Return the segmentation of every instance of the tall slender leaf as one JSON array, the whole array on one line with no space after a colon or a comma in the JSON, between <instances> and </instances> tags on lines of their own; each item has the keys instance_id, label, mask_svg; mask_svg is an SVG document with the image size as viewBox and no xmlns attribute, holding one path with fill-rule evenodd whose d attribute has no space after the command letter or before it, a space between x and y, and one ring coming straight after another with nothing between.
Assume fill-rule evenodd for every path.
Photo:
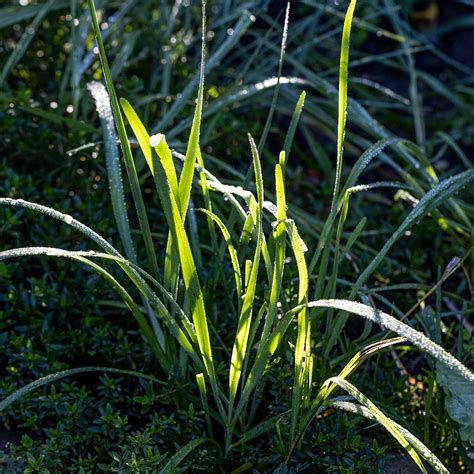
<instances>
[{"instance_id":1,"label":"tall slender leaf","mask_svg":"<svg viewBox=\"0 0 474 474\"><path fill-rule=\"evenodd\" d=\"M98 23L94 0L87 0L88 6L90 11L93 28L97 42L106 85L109 94L112 111L119 138L132 193L135 204L149 263L154 275L158 275L158 266L146 210L141 191L137 173L127 136L118 101L112 79L104 45L102 40L100 27Z\"/></svg>"}]
</instances>

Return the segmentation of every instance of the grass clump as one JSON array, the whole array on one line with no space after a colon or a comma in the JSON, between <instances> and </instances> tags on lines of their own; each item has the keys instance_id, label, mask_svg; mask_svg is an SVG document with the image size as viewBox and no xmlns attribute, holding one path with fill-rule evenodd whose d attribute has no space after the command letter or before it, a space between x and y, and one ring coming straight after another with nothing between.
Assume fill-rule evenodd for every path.
<instances>
[{"instance_id":1,"label":"grass clump","mask_svg":"<svg viewBox=\"0 0 474 474\"><path fill-rule=\"evenodd\" d=\"M355 413L384 428L424 473L428 464L438 472L448 472L441 459L430 450L430 420L426 420L422 437L385 413L386 409L364 394L364 376L357 378L360 366L371 357L389 353L399 365L401 361L393 347L415 348L428 358L431 374L427 405L440 385L455 403L464 404L472 390L474 375L459 358L464 354L460 342L457 358L441 346L441 317L420 319L427 335L413 328L414 321L407 319L440 285L418 302L416 308L404 313L368 285L397 242L429 214L441 230L455 240L465 242L472 235L470 208L455 195L474 180L472 167L441 180L426 155L421 133L419 110L415 113L418 143L396 137L376 123L362 106L348 97L349 40L357 1L351 0L343 23L339 70L338 111L335 174L331 206L314 230L304 211L292 208L288 195L289 158L307 97L304 91L297 98L282 149L264 168L261 161L283 79L282 69L288 37L288 6L273 99L260 142L249 133L247 148L239 147L238 154L248 172L238 175L240 182L222 180L208 170L201 144L204 126L205 73L216 65L234 40L226 39L216 53L205 62L206 19L204 2L202 6L201 66L184 90L180 99L164 109L158 127L148 129L130 102L117 96L94 1L87 1L106 86L89 85L102 124L113 213L124 253L92 229L70 215L30 201L2 196L0 203L10 208L36 211L72 228L101 250L69 250L47 246L10 249L0 252L0 261L21 257L49 256L81 263L100 277L122 300L113 305L130 309L151 362L143 371L128 367L82 367L55 371L11 392L0 404L1 412L39 388L78 374L100 372L138 378L146 395L135 396L134 403L146 411L157 403L163 389L164 405L175 406L182 425L193 419L188 439L179 438L176 449L164 439L161 447L150 440L156 436L166 438L175 419L154 413L151 420L138 434L126 433L127 420L109 404L97 423L112 441L119 436L125 447L113 456L115 468L167 472L190 468L198 451L207 467L231 464L235 472L299 462L302 469L328 462L301 460L298 453L305 452L305 435L326 443L322 419L335 409ZM353 248L364 248L361 237L369 219L364 216L349 234L344 228L356 194L394 187L413 207L379 250L371 250L364 269L355 271L349 283L340 273ZM343 149L347 112L378 140L370 145L365 138L353 137L357 146L364 148L345 179L343 175ZM197 86L197 98L183 155L169 147L175 130L162 134ZM401 182L390 180L359 184L359 177L379 160L396 171ZM153 233L150 206L145 197L143 181L153 181L163 212L158 216L163 226L159 233ZM275 433L270 451L273 459L259 460L260 451L250 452L253 442ZM446 280L471 257L472 244L466 246L464 255L453 261L442 276ZM310 73L310 85L334 98L333 85ZM357 337L348 333L351 313L365 319ZM282 384L277 407L266 407L273 385ZM274 187L264 182L264 169L273 167ZM40 457L27 460L38 471L44 459ZM470 445L469 429L462 428L464 446ZM248 20L245 13L236 25L244 31ZM388 339L380 335L379 328L399 336ZM124 199L130 189L134 206L127 206ZM375 444L372 449L377 460L384 454ZM193 183L199 184L201 196L193 192ZM388 306L395 317L377 309ZM128 138L126 121L136 138ZM195 207L195 198L204 204L202 210ZM122 178L121 164L125 167L127 180ZM33 440L23 439L25 445L33 446ZM139 168L141 154L146 169ZM116 146L119 139L122 162ZM334 396L337 389L345 395ZM162 420L166 428L159 432Z\"/></svg>"}]
</instances>

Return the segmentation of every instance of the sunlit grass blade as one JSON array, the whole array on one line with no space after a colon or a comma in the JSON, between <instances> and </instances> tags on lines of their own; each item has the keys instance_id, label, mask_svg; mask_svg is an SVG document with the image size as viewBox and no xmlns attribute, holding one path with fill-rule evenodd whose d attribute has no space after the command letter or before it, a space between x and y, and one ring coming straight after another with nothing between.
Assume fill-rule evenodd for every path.
<instances>
[{"instance_id":1,"label":"sunlit grass blade","mask_svg":"<svg viewBox=\"0 0 474 474\"><path fill-rule=\"evenodd\" d=\"M150 143L150 137L144 125L131 104L124 98L120 98L120 104L124 113L137 140L143 154L146 162L153 175L154 172L152 154L152 149Z\"/></svg>"},{"instance_id":2,"label":"sunlit grass blade","mask_svg":"<svg viewBox=\"0 0 474 474\"><path fill-rule=\"evenodd\" d=\"M268 363L281 342L294 316L298 314L298 333L297 337L299 341L298 354L300 371L295 373L297 394L293 396L294 405L292 410L295 426L301 400L305 389L310 386L312 374L304 370L302 362L303 358L310 359L310 339L311 335L309 321L305 306L309 279L304 254L306 247L298 232L294 221L285 218L284 223L289 237L297 265L299 278L299 294L300 304L288 312L281 318L267 337L262 336L255 361L242 391L241 398L234 414L234 423L241 412L252 392L259 383ZM280 195L279 215L283 216L283 210L286 203L284 197ZM284 192L282 173L277 179L278 187L280 193ZM281 170L281 166L277 164L277 169ZM295 360L297 354L295 349Z\"/></svg>"},{"instance_id":3,"label":"sunlit grass blade","mask_svg":"<svg viewBox=\"0 0 474 474\"><path fill-rule=\"evenodd\" d=\"M204 412L205 413L207 429L208 429L208 433L211 437L214 434L212 429L210 412L207 397L207 391L205 379L204 374L200 373L196 373L196 380L198 387Z\"/></svg>"},{"instance_id":4,"label":"sunlit grass blade","mask_svg":"<svg viewBox=\"0 0 474 474\"><path fill-rule=\"evenodd\" d=\"M249 336L246 354L245 354L244 358L244 362L242 372L242 379L245 380L247 373L248 366L250 359L250 353L254 346L255 339L259 330L261 322L263 316L267 310L268 305L266 301L264 301L257 314L257 316L252 324ZM244 387L242 383L241 388L242 386L241 393ZM257 352L259 348L257 347ZM258 352L257 356L258 359Z\"/></svg>"},{"instance_id":5,"label":"sunlit grass blade","mask_svg":"<svg viewBox=\"0 0 474 474\"><path fill-rule=\"evenodd\" d=\"M244 255L248 244L252 236L254 229L255 223L254 225L253 219L251 213L248 213L243 225L242 230L239 241L237 252L239 260L242 261Z\"/></svg>"},{"instance_id":6,"label":"sunlit grass blade","mask_svg":"<svg viewBox=\"0 0 474 474\"><path fill-rule=\"evenodd\" d=\"M401 344L407 340L403 337L394 338L378 341L365 347L354 355L339 373L338 377L345 379L349 378L362 363L370 356L382 350L394 345ZM335 388L336 387L329 382L325 381L317 397L322 397L322 399L327 399ZM313 406L319 407L319 401L316 399Z\"/></svg>"},{"instance_id":7,"label":"sunlit grass blade","mask_svg":"<svg viewBox=\"0 0 474 474\"><path fill-rule=\"evenodd\" d=\"M153 158L153 168L155 183L177 252L185 285L191 304L193 319L199 347L203 360L220 413L224 415L220 397L220 392L214 367L213 359L203 295L193 256L179 208L171 188L165 171L160 160L155 154Z\"/></svg>"},{"instance_id":8,"label":"sunlit grass blade","mask_svg":"<svg viewBox=\"0 0 474 474\"><path fill-rule=\"evenodd\" d=\"M333 195L333 200L332 207L336 206L336 199L338 195L342 172L343 152L343 146L345 131L347 108L348 71L350 38L353 16L356 4L356 0L352 0L347 10L345 18L342 37L340 58L339 81L338 116L337 145L337 151L336 174Z\"/></svg>"},{"instance_id":9,"label":"sunlit grass blade","mask_svg":"<svg viewBox=\"0 0 474 474\"><path fill-rule=\"evenodd\" d=\"M392 331L405 338L424 352L430 355L450 369L455 371L467 380L474 382L474 373L466 367L453 356L444 349L432 341L427 337L406 324L399 321L392 316L363 304L346 300L320 300L307 303L307 307L333 308L352 313L360 316L373 322L381 325L384 329Z\"/></svg>"},{"instance_id":10,"label":"sunlit grass blade","mask_svg":"<svg viewBox=\"0 0 474 474\"><path fill-rule=\"evenodd\" d=\"M400 444L407 452L423 473L427 472L418 454L411 444L400 430L393 424L389 418L385 416L381 410L368 398L359 391L356 387L346 380L340 377L332 377L327 381L337 385L343 389L356 399L359 403L367 408L373 416L377 422L381 424Z\"/></svg>"},{"instance_id":11,"label":"sunlit grass blade","mask_svg":"<svg viewBox=\"0 0 474 474\"><path fill-rule=\"evenodd\" d=\"M133 159L126 131L112 79L104 45L102 40L100 27L98 23L94 0L87 0L88 6L90 11L93 28L97 42L98 48L106 85L110 100L113 115L119 138L132 193L135 204L150 267L153 275L158 276L158 267L148 219L135 165Z\"/></svg>"},{"instance_id":12,"label":"sunlit grass blade","mask_svg":"<svg viewBox=\"0 0 474 474\"><path fill-rule=\"evenodd\" d=\"M288 221L287 226L293 251L297 265L299 286L298 293L298 304L302 306L301 310L297 316L297 338L295 348L295 376L292 397L291 424L290 431L290 439L292 443L296 434L296 423L300 412L302 400L304 397L304 387L311 384L304 378L305 373L309 375L305 370L305 363L310 358L311 340L311 328L308 313L305 304L307 300L309 279L302 241L297 230L296 224L292 221Z\"/></svg>"},{"instance_id":13,"label":"sunlit grass blade","mask_svg":"<svg viewBox=\"0 0 474 474\"><path fill-rule=\"evenodd\" d=\"M108 95L103 84L98 82L92 82L87 85L96 103L96 108L102 124L104 138L107 175L109 183L109 189L115 218L123 246L128 259L133 262L136 262L136 254L131 234L125 200L125 196L123 185L121 168L116 138L115 128Z\"/></svg>"},{"instance_id":14,"label":"sunlit grass blade","mask_svg":"<svg viewBox=\"0 0 474 474\"><path fill-rule=\"evenodd\" d=\"M199 171L199 178L201 186L201 191L203 196L204 202L205 207L208 211L213 212L212 202L211 198L210 191L207 184L207 177L203 171ZM211 217L206 218L208 222L209 236L210 234L212 248L214 253L218 253L217 237L214 224ZM198 149L197 158L197 163L201 170L205 168L203 157L200 149Z\"/></svg>"},{"instance_id":15,"label":"sunlit grass blade","mask_svg":"<svg viewBox=\"0 0 474 474\"><path fill-rule=\"evenodd\" d=\"M306 96L306 92L304 90L300 95L300 96L294 110L288 130L286 135L284 144L283 149L285 153L285 160L282 166L284 171L289 157L295 134L303 109Z\"/></svg>"},{"instance_id":16,"label":"sunlit grass blade","mask_svg":"<svg viewBox=\"0 0 474 474\"><path fill-rule=\"evenodd\" d=\"M275 167L275 180L277 203L277 221L275 225L273 236L274 242L275 252L273 260L273 271L268 310L261 338L265 341L273 327L275 318L277 313L277 307L279 300L282 282L284 267L286 241L285 222L287 217L286 212L286 200L282 165L278 164ZM280 162L285 163L284 152L280 153Z\"/></svg>"},{"instance_id":17,"label":"sunlit grass blade","mask_svg":"<svg viewBox=\"0 0 474 474\"><path fill-rule=\"evenodd\" d=\"M225 241L227 245L229 254L234 272L234 276L236 284L237 295L240 300L242 292L242 278L236 250L235 249L229 232L227 228L220 218L215 214L205 209L198 209L202 212L208 216L217 224L223 235Z\"/></svg>"},{"instance_id":18,"label":"sunlit grass blade","mask_svg":"<svg viewBox=\"0 0 474 474\"><path fill-rule=\"evenodd\" d=\"M300 305L288 311L287 311L283 317L279 319L270 335L266 340L262 340L258 348L258 355L255 359L254 364L247 378L238 404L235 410L233 423L235 423L240 415L250 396L255 389L259 384L269 362L282 341L288 329L296 314L300 312L304 306Z\"/></svg>"},{"instance_id":19,"label":"sunlit grass blade","mask_svg":"<svg viewBox=\"0 0 474 474\"><path fill-rule=\"evenodd\" d=\"M229 423L232 416L233 405L242 370L244 356L246 352L249 333L250 329L253 304L255 297L256 284L261 254L262 240L262 214L264 195L262 174L260 162L256 145L252 137L249 134L249 139L253 160L258 201L252 210L253 218L256 223L257 242L248 284L246 287L246 291L239 318L235 341L233 346L229 376L229 402L228 417Z\"/></svg>"},{"instance_id":20,"label":"sunlit grass blade","mask_svg":"<svg viewBox=\"0 0 474 474\"><path fill-rule=\"evenodd\" d=\"M194 169L199 149L199 140L203 105L204 85L205 55L206 19L206 2L202 1L202 26L201 49L201 63L199 75L198 95L190 134L188 141L185 158L178 185L178 193L175 197L181 216L183 223L185 222L189 202L194 173ZM170 232L167 244L167 249L165 261L165 274L168 287L174 292L177 277L179 270L179 263L175 253L171 234ZM164 140L158 139L158 146L166 145L166 150L156 150L160 158L168 178L172 191L175 186L173 173L175 173L171 153Z\"/></svg>"},{"instance_id":21,"label":"sunlit grass blade","mask_svg":"<svg viewBox=\"0 0 474 474\"><path fill-rule=\"evenodd\" d=\"M274 226L273 238L274 244L273 271L268 308L266 304L262 305L257 317L252 326L250 331L249 346L252 346L263 312L266 310L266 315L263 329L260 338L261 341L266 341L270 335L277 313L282 285L285 258L286 236L285 231L286 209L286 202L282 166L278 163L275 167L275 181L277 200L277 220ZM245 376L249 360L249 350L248 346L244 358L244 368L242 372ZM265 343L259 343L257 348L256 361L260 358L261 350L265 348ZM284 164L284 152L281 152L279 161ZM263 380L260 386L262 391L264 384Z\"/></svg>"},{"instance_id":22,"label":"sunlit grass blade","mask_svg":"<svg viewBox=\"0 0 474 474\"><path fill-rule=\"evenodd\" d=\"M199 80L198 97L186 155L178 185L176 172L170 150L163 135L159 134L150 137L138 116L129 103L124 100L120 101L124 110L145 155L146 161L154 177L155 175L154 165L151 153L152 146L160 158L163 168L184 222L189 201L194 171L194 167L199 149L199 137L202 112L204 80L205 54L205 26L206 22L205 9L205 2L202 2L202 47L201 51L202 57ZM168 238L165 259L165 285L170 291L175 292L179 267L179 263L170 233Z\"/></svg>"},{"instance_id":23,"label":"sunlit grass blade","mask_svg":"<svg viewBox=\"0 0 474 474\"><path fill-rule=\"evenodd\" d=\"M405 438L417 452L420 456L426 460L438 473L449 474L448 470L436 456L417 438L405 428L388 417L386 417L390 422ZM326 404L326 406L339 409L359 415L360 415L373 421L377 421L377 420L373 413L367 408L361 405L351 402L340 400L329 400Z\"/></svg>"},{"instance_id":24,"label":"sunlit grass blade","mask_svg":"<svg viewBox=\"0 0 474 474\"><path fill-rule=\"evenodd\" d=\"M160 134L150 137L140 118L131 105L126 99L121 98L120 103L130 125L138 141L145 158L147 164L153 176L155 172L152 151L152 146L160 157L162 165L175 198L179 206L180 201L178 180L171 152L168 146L164 135ZM164 282L167 289L174 293L179 269L179 261L175 250L172 245L172 240L169 233L165 257Z\"/></svg>"},{"instance_id":25,"label":"sunlit grass blade","mask_svg":"<svg viewBox=\"0 0 474 474\"><path fill-rule=\"evenodd\" d=\"M194 173L195 164L199 150L199 141L203 106L204 84L205 58L206 19L205 0L202 3L202 29L201 52L201 63L199 75L199 82L197 100L191 129L188 141L185 158L179 182L180 210L183 222L185 221L191 190Z\"/></svg>"}]
</instances>

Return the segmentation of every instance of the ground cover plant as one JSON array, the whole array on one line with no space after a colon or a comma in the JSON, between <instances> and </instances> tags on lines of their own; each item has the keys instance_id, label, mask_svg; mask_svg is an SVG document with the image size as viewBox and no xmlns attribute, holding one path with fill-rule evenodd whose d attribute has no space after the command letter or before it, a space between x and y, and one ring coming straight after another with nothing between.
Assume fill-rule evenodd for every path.
<instances>
[{"instance_id":1,"label":"ground cover plant","mask_svg":"<svg viewBox=\"0 0 474 474\"><path fill-rule=\"evenodd\" d=\"M471 467L473 374L470 369L472 294L472 207L468 196L474 173L469 159L450 134L427 130L418 84L421 78L439 95L471 114L470 105L432 76L417 74L412 55L419 43L406 41L406 25L397 6L386 0L378 6L393 28L377 30L377 35L401 42L400 55L408 72L410 101L370 81L355 82L402 104L414 127L414 141L393 133L375 120L377 109L390 106L371 96L365 105L351 97L349 68L351 31L356 23L371 31L371 10L366 19L353 18L357 2L351 1L344 12L307 1L298 22L290 22L291 5L286 7L276 22L267 14L267 5L207 4L207 10L219 14L209 30L205 4L188 6L183 32L201 15L202 23L193 40L172 36L182 3L162 4L157 15L160 33L201 59L198 69L184 71L185 83L174 100L170 95L173 56L181 53L166 48L148 87L161 93L144 95L136 83L119 100L117 75L131 57L139 30L125 28L124 38L106 25L91 0L85 5L71 2L71 51L61 83L62 102L70 99L71 118L39 109L28 98L28 91L2 97L9 107L40 118L40 123L58 123L72 131L70 157L98 148L105 155L103 167L111 198L85 225L82 218L55 210L54 192L47 196L51 207L20 193L21 179L7 171L6 196L0 199L5 215L3 234L16 243L0 252L2 279L7 289L2 295L7 374L0 406L5 426L18 426L28 433L6 450L2 462L6 472L104 471L151 472L186 470L367 472L386 469L388 445L407 454L416 469L426 472L427 465L440 472ZM291 27L300 33L325 13L330 18L318 34L329 37L339 56L337 87L326 78L332 67L323 61L324 72L317 74L306 64L307 46L303 40L290 54ZM292 157L312 153L320 171L327 173L326 204L292 205L301 190L312 197L304 175L293 190ZM34 31L57 2L26 10L6 9L5 22L34 18L3 66L1 81L5 83L29 47ZM232 108L247 100L256 104L247 111L264 118L258 141L251 121L246 139ZM205 86L224 59L252 82ZM13 322L18 307L24 307L22 321L41 333L40 344L65 358L43 357L34 351L28 329ZM420 232L436 250L428 255L423 241L418 254L393 253L404 239ZM387 194L396 197L388 231L376 227L380 212L363 202L384 203ZM26 272L39 255L74 262L50 273L50 259L40 259L32 278L16 283L14 272ZM82 301L77 309L68 307L61 280L71 271L76 272L75 290ZM65 226L70 246L51 244L50 220ZM245 35L256 18L249 9L256 8L271 27L262 35ZM134 17L133 2L105 5L115 11L113 22ZM224 159L203 143L219 143L224 127L231 140ZM99 143L81 139L97 132L91 121L93 106L101 123ZM274 77L260 76L266 68L263 50L273 52ZM285 95L288 120L275 122L280 96ZM112 67L103 37L111 35L116 57ZM400 66L388 52L376 58L395 70ZM41 319L31 316L51 298L53 306ZM335 139L333 156L317 141ZM82 77L95 63L96 76L85 85ZM441 164L448 150L455 152L446 171ZM432 257L435 278L427 278L425 267ZM216 48L206 54L206 43L216 35ZM23 219L28 219L24 235L14 234ZM344 145L357 159L345 164ZM92 195L85 212L97 206L98 196ZM93 49L95 36L98 49L83 53L85 41ZM298 76L284 75L287 62ZM42 245L24 247L27 236L31 241ZM411 365L414 349L422 355ZM267 114L257 111L267 100ZM234 52L241 41L245 53ZM9 111L4 122L17 116Z\"/></svg>"}]
</instances>

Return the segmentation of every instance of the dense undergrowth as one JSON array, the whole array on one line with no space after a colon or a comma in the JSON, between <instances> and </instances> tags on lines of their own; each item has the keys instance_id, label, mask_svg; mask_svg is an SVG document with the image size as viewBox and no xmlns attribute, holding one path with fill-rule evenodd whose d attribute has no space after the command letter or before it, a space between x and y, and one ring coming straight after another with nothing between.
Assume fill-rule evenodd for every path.
<instances>
[{"instance_id":1,"label":"dense undergrowth","mask_svg":"<svg viewBox=\"0 0 474 474\"><path fill-rule=\"evenodd\" d=\"M207 2L207 22L201 26L201 2L97 2L99 23L105 45L100 65L87 3L73 0L1 7L0 32L3 45L0 81L1 152L0 205L0 331L2 370L0 386L2 472L154 472L179 470L229 472L380 472L406 468L404 456L427 457L439 472L472 469L473 425L469 404L473 397L472 373L448 360L451 370L436 361L438 349L387 319L386 312L426 335L468 366L472 363L473 266L472 66L454 45L466 35L461 1L445 20L443 6L385 1L358 3L352 26L348 83L344 65L349 53L350 14L344 19L348 5L334 6L310 0L292 3L289 12L281 2ZM57 380L20 393L15 391L52 373ZM23 201L39 203L67 214L47 215ZM200 74L201 34L205 31L205 74ZM376 320L368 322L337 309L352 311ZM86 224L106 240L90 235L77 221ZM130 103L150 132L150 141ZM421 449L404 428L427 446ZM10 254L10 248L39 247ZM113 90L128 101L114 102ZM361 364L348 370L354 355ZM104 79L113 103L110 111ZM115 141L114 117L121 145ZM40 258L26 254L74 258ZM341 299L364 303L353 307ZM347 125L345 96L348 84Z\"/></svg>"}]
</instances>

